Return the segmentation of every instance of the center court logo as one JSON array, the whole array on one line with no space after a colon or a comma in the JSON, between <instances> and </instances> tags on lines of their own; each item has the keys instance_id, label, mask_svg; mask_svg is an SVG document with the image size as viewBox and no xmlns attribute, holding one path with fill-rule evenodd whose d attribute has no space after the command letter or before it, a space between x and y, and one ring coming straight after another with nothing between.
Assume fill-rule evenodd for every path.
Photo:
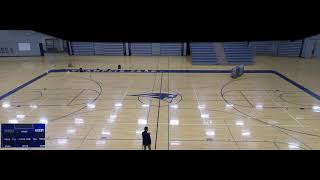
<instances>
[{"instance_id":1,"label":"center court logo","mask_svg":"<svg viewBox=\"0 0 320 180\"><path fill-rule=\"evenodd\" d=\"M141 103L146 104L150 104L150 103L152 99L159 99L157 100L165 101L171 105L171 104L175 104L179 103L182 99L182 97L179 93L171 91L172 92L155 93L153 92L129 95L130 96L134 96L138 97L138 99Z\"/></svg>"}]
</instances>

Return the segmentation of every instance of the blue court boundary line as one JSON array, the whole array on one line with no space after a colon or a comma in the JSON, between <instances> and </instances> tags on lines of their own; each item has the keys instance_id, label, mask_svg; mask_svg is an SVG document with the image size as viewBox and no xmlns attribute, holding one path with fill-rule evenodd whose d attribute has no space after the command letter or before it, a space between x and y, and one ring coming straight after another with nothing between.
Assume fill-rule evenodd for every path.
<instances>
[{"instance_id":1,"label":"blue court boundary line","mask_svg":"<svg viewBox=\"0 0 320 180\"><path fill-rule=\"evenodd\" d=\"M95 69L83 69L83 73L84 72L109 73L162 73L231 73L231 70L112 70L106 71L104 70L100 72ZM306 93L320 101L320 96L308 89L294 81L290 79L284 75L276 71L272 70L245 70L244 73L264 73L275 74ZM0 101L13 94L27 86L51 73L66 72L79 72L79 69L53 69L40 75L25 83L6 93L0 96Z\"/></svg>"},{"instance_id":2,"label":"blue court boundary line","mask_svg":"<svg viewBox=\"0 0 320 180\"><path fill-rule=\"evenodd\" d=\"M40 79L48 74L48 72L44 73L43 74L38 76L31 80L25 83L10 91L0 96L0 100L2 100L7 97L13 94L27 86L36 81Z\"/></svg>"}]
</instances>

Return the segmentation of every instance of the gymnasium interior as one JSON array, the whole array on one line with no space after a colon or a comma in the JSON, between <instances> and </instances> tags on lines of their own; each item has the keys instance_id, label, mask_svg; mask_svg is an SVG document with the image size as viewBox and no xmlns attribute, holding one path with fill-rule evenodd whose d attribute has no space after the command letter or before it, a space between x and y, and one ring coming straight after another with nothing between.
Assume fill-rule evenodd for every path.
<instances>
[{"instance_id":1,"label":"gymnasium interior","mask_svg":"<svg viewBox=\"0 0 320 180\"><path fill-rule=\"evenodd\" d=\"M109 42L74 41L66 40L40 32L31 30L0 30L0 96L1 150L143 150L142 133L147 125L151 138L151 150L320 150L320 83L316 80L320 75L320 35L314 35L294 40L203 42ZM241 73L234 77L232 75L239 66Z\"/></svg>"}]
</instances>

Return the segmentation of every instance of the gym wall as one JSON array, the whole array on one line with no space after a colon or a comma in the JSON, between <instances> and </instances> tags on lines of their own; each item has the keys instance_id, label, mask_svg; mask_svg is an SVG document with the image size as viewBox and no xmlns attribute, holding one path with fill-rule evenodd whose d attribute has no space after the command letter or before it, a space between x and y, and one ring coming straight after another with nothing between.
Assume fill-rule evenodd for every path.
<instances>
[{"instance_id":1,"label":"gym wall","mask_svg":"<svg viewBox=\"0 0 320 180\"><path fill-rule=\"evenodd\" d=\"M33 31L29 30L0 30L0 56L41 56L39 44L43 42L44 51L45 49L46 51L44 41L45 43L45 39L54 38L54 37L48 35Z\"/></svg>"},{"instance_id":2,"label":"gym wall","mask_svg":"<svg viewBox=\"0 0 320 180\"><path fill-rule=\"evenodd\" d=\"M39 43L41 42L41 38L39 34L32 31L22 30L0 30L0 56L40 56L40 52Z\"/></svg>"}]
</instances>

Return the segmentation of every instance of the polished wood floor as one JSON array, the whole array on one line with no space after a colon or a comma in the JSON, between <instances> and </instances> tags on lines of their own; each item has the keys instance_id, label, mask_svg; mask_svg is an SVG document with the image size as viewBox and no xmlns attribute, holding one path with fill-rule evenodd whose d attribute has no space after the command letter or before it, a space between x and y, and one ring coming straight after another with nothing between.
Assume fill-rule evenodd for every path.
<instances>
[{"instance_id":1,"label":"polished wood floor","mask_svg":"<svg viewBox=\"0 0 320 180\"><path fill-rule=\"evenodd\" d=\"M320 149L320 102L316 99L274 74L244 74L240 79L232 80L228 74L172 73L151 73L147 74L135 73L126 74L116 73L84 73L71 72L67 73L51 73L1 101L0 114L0 123L46 123L46 149L89 149L142 150L141 132L145 126L149 127L152 139L152 149L163 150L216 150L220 149L235 150L255 149L260 150L281 150ZM68 63L72 63L75 68L107 68L116 69L119 63L124 69L229 69L233 66L192 66L190 57L83 57L51 56L43 58L30 57L26 58L0 58L0 95L9 91L50 69L59 68L68 68ZM314 92L320 95L320 60L292 58L257 57L255 65L246 66L245 69L274 69ZM173 99L160 99L141 96L132 96L147 93L169 93L177 96Z\"/></svg>"}]
</instances>

